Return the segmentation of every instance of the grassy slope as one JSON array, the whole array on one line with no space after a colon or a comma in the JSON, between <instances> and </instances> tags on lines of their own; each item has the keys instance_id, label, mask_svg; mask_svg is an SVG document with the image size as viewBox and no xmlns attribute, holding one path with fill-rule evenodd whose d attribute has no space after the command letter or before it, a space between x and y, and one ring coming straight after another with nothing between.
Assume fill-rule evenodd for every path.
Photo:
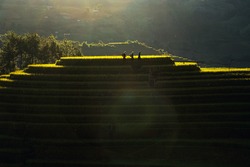
<instances>
[{"instance_id":1,"label":"grassy slope","mask_svg":"<svg viewBox=\"0 0 250 167\"><path fill-rule=\"evenodd\" d=\"M21 163L23 154L27 164L32 165L60 166L63 164L68 166L81 165L98 166L102 165L127 166L147 165L158 166L174 165L179 166L205 166L209 164L223 166L240 166L249 162L246 156L249 152L249 137L248 132L250 127L248 110L249 106L249 69L203 69L189 72L190 67L198 65L195 63L177 63L167 66L174 70L166 72L162 65L147 65L140 71L136 73L127 65L123 66L80 66L76 67L59 65L31 65L24 71L15 72L0 79L1 93L0 128L3 133L0 137L3 146L0 150L0 154L4 157L6 164ZM149 72L151 67L158 69L155 87L150 87L148 82ZM90 58L82 58L74 57L61 59L76 61L80 59L86 60ZM31 157L24 153L26 148L32 148L35 153L30 152ZM113 161L102 161L104 157L113 159ZM66 73L58 73L57 69L63 69ZM9 162L7 156L15 157ZM81 73L92 69L92 73ZM107 61L105 57L101 57L103 62ZM23 144L24 137L28 143ZM186 65L189 68L178 68ZM121 59L121 56L111 58ZM78 70L82 72L74 72Z\"/></svg>"}]
</instances>

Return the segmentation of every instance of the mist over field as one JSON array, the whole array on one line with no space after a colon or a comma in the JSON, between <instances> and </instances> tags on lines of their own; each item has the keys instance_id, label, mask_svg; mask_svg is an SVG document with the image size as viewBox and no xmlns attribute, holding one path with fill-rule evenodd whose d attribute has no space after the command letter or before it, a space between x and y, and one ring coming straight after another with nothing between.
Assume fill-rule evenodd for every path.
<instances>
[{"instance_id":1,"label":"mist over field","mask_svg":"<svg viewBox=\"0 0 250 167\"><path fill-rule=\"evenodd\" d=\"M53 34L59 39L66 38L72 40L95 42L101 41L106 42L134 40L138 40L156 48L162 48L172 54L188 58L206 64L222 66L250 66L250 1L244 0L69 0L0 0L0 33L2 34L10 30L20 33L33 32L47 36Z\"/></svg>"}]
</instances>

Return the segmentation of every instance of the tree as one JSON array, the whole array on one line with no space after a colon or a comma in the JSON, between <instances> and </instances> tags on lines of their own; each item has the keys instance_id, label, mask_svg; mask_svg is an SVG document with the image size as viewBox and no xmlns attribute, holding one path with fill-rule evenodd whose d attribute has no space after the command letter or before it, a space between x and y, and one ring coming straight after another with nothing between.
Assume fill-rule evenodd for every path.
<instances>
[{"instance_id":1,"label":"tree","mask_svg":"<svg viewBox=\"0 0 250 167\"><path fill-rule=\"evenodd\" d=\"M53 35L50 36L46 38L44 36L41 40L40 45L40 50L38 58L39 62L44 63L50 63L54 62L62 56L61 50L60 49L60 45L59 43Z\"/></svg>"},{"instance_id":2,"label":"tree","mask_svg":"<svg viewBox=\"0 0 250 167\"><path fill-rule=\"evenodd\" d=\"M1 36L0 41L1 39L0 47L1 45L0 52L0 67L4 68L4 73L8 73L15 70L17 66L20 69L27 67L29 64L38 63L52 63L59 59L62 56L70 56L81 55L79 42L72 41L68 40L59 41L52 35L48 37L42 37L35 33L30 34L30 33L19 35L12 31L9 31Z\"/></svg>"},{"instance_id":3,"label":"tree","mask_svg":"<svg viewBox=\"0 0 250 167\"><path fill-rule=\"evenodd\" d=\"M75 42L65 39L62 41L60 41L60 49L62 56L77 56L81 55L80 46L79 42Z\"/></svg>"},{"instance_id":4,"label":"tree","mask_svg":"<svg viewBox=\"0 0 250 167\"><path fill-rule=\"evenodd\" d=\"M26 35L27 37L26 36L27 40L27 47L28 45L27 51L26 49L28 56L29 54L28 59L28 63L31 64L35 63L35 60L37 60L39 53L39 46L41 38L38 34L34 33L35 34L28 34Z\"/></svg>"},{"instance_id":5,"label":"tree","mask_svg":"<svg viewBox=\"0 0 250 167\"><path fill-rule=\"evenodd\" d=\"M21 69L24 67L23 61L23 57L24 57L28 49L27 42L27 40L26 35L19 35L17 39L17 53L18 51L17 66L20 70Z\"/></svg>"},{"instance_id":6,"label":"tree","mask_svg":"<svg viewBox=\"0 0 250 167\"><path fill-rule=\"evenodd\" d=\"M8 31L6 34L2 35L1 40L2 46L1 50L2 60L2 67L5 72L10 72L15 70L15 59L17 58L18 52L17 43L18 45L18 36L15 32L11 31Z\"/></svg>"}]
</instances>

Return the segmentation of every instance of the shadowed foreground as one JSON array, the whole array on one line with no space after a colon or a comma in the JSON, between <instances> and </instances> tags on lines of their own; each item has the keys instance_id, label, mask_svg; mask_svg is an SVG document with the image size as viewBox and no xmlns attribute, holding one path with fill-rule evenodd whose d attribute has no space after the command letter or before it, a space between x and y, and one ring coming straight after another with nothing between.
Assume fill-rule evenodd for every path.
<instances>
[{"instance_id":1,"label":"shadowed foreground","mask_svg":"<svg viewBox=\"0 0 250 167\"><path fill-rule=\"evenodd\" d=\"M179 166L192 167L201 166L234 167L250 165L249 157L250 153L250 122L249 104L250 92L249 69L207 69L199 68L195 62L173 62L169 56L142 56L141 60L128 58L124 60L119 56L106 57L102 56L94 57L63 57L56 64L46 65L30 65L27 69L2 76L0 80L0 166L25 166L58 167L81 166L100 167L121 166L138 167Z\"/></svg>"}]
</instances>

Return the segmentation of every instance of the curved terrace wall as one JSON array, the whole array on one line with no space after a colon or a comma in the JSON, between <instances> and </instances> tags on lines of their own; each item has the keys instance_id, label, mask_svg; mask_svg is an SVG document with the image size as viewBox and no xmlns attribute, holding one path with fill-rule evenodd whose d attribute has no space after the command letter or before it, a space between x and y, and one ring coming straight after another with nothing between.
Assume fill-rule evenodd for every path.
<instances>
[{"instance_id":1,"label":"curved terrace wall","mask_svg":"<svg viewBox=\"0 0 250 167\"><path fill-rule=\"evenodd\" d=\"M243 166L250 163L248 156L249 150L250 128L249 101L250 94L249 77L249 69L213 69L201 68L194 62L173 62L169 56L144 56L139 61L136 56L133 60L128 57L125 61L121 56L63 57L55 64L43 65L45 64L30 65L26 70L14 72L8 75L1 76L0 81L0 163L6 166L122 166L193 166L197 165L204 166L211 164L215 166Z\"/></svg>"}]
</instances>

